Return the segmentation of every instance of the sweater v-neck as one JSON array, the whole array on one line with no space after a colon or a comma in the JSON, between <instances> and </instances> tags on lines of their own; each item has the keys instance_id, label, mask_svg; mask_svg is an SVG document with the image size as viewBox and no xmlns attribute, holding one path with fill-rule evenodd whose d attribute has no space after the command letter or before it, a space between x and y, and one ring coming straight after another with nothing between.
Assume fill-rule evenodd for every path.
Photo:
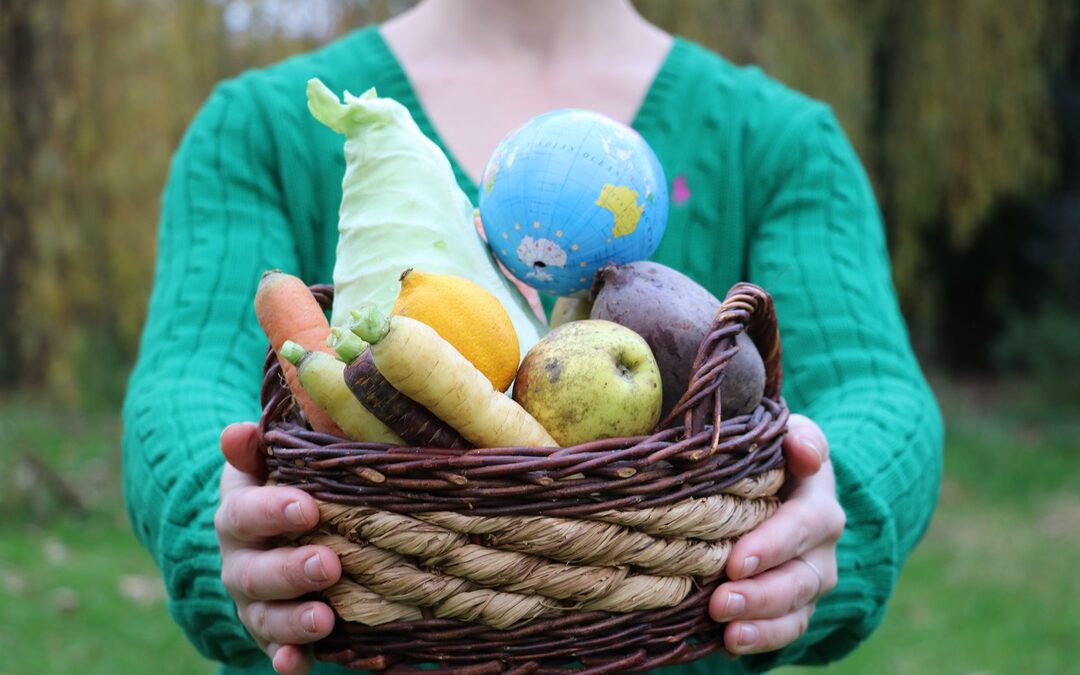
<instances>
[{"instance_id":1,"label":"sweater v-neck","mask_svg":"<svg viewBox=\"0 0 1080 675\"><path fill-rule=\"evenodd\" d=\"M421 131L442 150L449 162L457 181L470 197L475 199L479 184L469 174L445 141L427 112L406 70L382 35L378 27L373 25L360 30L358 36L368 42L368 56L378 63L382 74L380 95L393 98L408 108ZM629 125L646 138L664 111L670 112L669 100L676 87L677 81L684 71L683 65L689 55L690 43L678 36L673 36L673 42L646 91Z\"/></svg>"}]
</instances>

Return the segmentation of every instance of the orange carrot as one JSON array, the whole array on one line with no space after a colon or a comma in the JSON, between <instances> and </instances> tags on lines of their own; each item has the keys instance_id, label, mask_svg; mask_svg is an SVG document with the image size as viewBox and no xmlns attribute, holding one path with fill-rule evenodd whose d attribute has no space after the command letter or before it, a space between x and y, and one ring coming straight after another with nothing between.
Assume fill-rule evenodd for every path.
<instances>
[{"instance_id":1,"label":"orange carrot","mask_svg":"<svg viewBox=\"0 0 1080 675\"><path fill-rule=\"evenodd\" d=\"M291 340L310 351L322 351L334 355L334 351L325 344L330 329L325 314L305 283L297 277L277 270L272 270L265 273L259 283L254 302L257 318L278 358L293 396L311 427L317 431L347 438L346 434L335 424L329 415L315 404L301 386L295 366L280 356L280 349L286 340Z\"/></svg>"}]
</instances>

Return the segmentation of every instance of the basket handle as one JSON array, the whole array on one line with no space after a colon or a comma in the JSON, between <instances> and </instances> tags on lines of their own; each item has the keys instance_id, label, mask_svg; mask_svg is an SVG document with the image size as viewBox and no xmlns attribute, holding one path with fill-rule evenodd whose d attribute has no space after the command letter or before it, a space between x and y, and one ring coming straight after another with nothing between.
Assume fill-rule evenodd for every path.
<instances>
[{"instance_id":1,"label":"basket handle","mask_svg":"<svg viewBox=\"0 0 1080 675\"><path fill-rule=\"evenodd\" d=\"M331 284L318 284L309 286L312 294L318 302L321 308L325 311L331 311L334 294L334 286Z\"/></svg>"},{"instance_id":2,"label":"basket handle","mask_svg":"<svg viewBox=\"0 0 1080 675\"><path fill-rule=\"evenodd\" d=\"M748 282L740 282L731 287L713 318L710 330L703 340L694 361L687 390L670 412L658 425L658 429L669 428L682 417L687 437L698 434L711 424L713 430L713 448L717 445L721 419L720 387L724 367L738 351L736 340L738 333L745 331L759 350L765 367L766 379L763 396L773 400L779 400L782 387L781 346L775 306L771 295L761 287Z\"/></svg>"}]
</instances>

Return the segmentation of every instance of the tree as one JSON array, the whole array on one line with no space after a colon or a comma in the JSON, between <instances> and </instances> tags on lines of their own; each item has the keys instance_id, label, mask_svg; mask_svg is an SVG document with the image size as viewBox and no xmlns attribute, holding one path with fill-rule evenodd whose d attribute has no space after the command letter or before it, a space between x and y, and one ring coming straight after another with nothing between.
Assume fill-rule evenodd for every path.
<instances>
[{"instance_id":1,"label":"tree","mask_svg":"<svg viewBox=\"0 0 1080 675\"><path fill-rule=\"evenodd\" d=\"M135 354L153 271L158 203L171 155L189 121L216 82L249 67L266 64L413 5L413 0L202 0L135 2L128 0L3 0L0 4L0 308L0 391L37 383L60 399L116 402ZM1053 114L1053 103L1076 91L1079 14L1077 0L724 0L637 0L642 13L668 29L705 44L737 63L757 63L776 78L830 104L868 167L885 216L902 303L923 351L953 339L944 320L960 302L974 310L983 351L1006 319L1004 298L1030 280L1021 264L986 265L985 250L1020 255L1037 236L1034 215L1006 228L1005 205L1038 202L1077 174L1075 115ZM322 30L294 31L286 12L327 12ZM974 287L958 296L959 282L941 269L963 270ZM1045 282L1044 294L1063 293L1064 281ZM1039 213L1035 206L1007 213Z\"/></svg>"},{"instance_id":2,"label":"tree","mask_svg":"<svg viewBox=\"0 0 1080 675\"><path fill-rule=\"evenodd\" d=\"M58 26L65 7L63 0L11 0L0 6L0 145L4 150L0 155L0 266L0 314L4 318L0 326L0 387L8 387L39 374L33 362L23 359L25 337L20 329L20 292L31 269L33 208L37 197L37 179L39 154L50 131L51 119L46 92L39 87L40 82L59 75L54 59L63 46Z\"/></svg>"}]
</instances>

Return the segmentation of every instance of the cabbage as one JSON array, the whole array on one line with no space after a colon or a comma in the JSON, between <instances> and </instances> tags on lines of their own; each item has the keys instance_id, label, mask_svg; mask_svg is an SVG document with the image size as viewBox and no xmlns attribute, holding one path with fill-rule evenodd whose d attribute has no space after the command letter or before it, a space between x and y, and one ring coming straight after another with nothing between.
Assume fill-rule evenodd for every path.
<instances>
[{"instance_id":1,"label":"cabbage","mask_svg":"<svg viewBox=\"0 0 1080 675\"><path fill-rule=\"evenodd\" d=\"M474 207L456 182L450 163L442 151L418 129L408 110L394 99L378 97L373 87L358 97L345 92L344 103L318 79L310 79L307 86L308 108L318 121L346 137L344 147L346 162L339 218L339 234L333 278L335 289L331 324L344 325L351 310L368 301L388 313L400 289L399 277L407 267L430 273L451 274L470 279L493 293L511 316L523 355L546 330L515 285L499 270L493 256L474 226Z\"/></svg>"}]
</instances>

